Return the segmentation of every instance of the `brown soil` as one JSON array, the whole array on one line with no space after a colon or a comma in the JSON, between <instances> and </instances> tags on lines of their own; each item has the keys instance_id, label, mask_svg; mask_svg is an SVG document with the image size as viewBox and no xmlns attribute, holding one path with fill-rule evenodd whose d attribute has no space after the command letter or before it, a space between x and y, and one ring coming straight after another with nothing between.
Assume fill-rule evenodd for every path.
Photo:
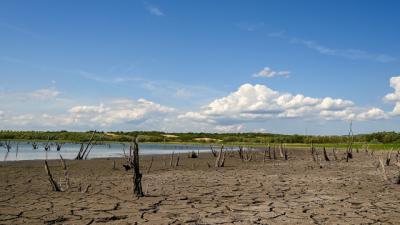
<instances>
[{"instance_id":1,"label":"brown soil","mask_svg":"<svg viewBox=\"0 0 400 225\"><path fill-rule=\"evenodd\" d=\"M246 163L240 161L236 152L228 157L224 168L208 168L207 162L214 166L214 158L209 154L203 154L199 159L190 159L185 155L180 156L180 167L169 168L169 156L156 156L149 174L145 173L151 157L142 158L143 185L146 196L139 199L133 197L132 171L126 172L122 166L123 159L116 159L116 170L112 169L114 159L101 159L82 161L67 161L72 188L63 192L53 192L45 173L43 161L4 162L0 164L0 224L98 224L102 223L119 224L307 224L400 224L400 186L393 183L398 174L398 168L394 165L387 167L386 171L390 180L385 182L377 167L379 154L354 153L354 159L347 163L345 161L321 162L321 166L312 161L309 151L293 150L289 152L289 160L268 160L263 164L261 153L257 154L254 160ZM59 160L52 160L49 165L55 179L59 182L64 175ZM87 193L81 192L89 185Z\"/></svg>"}]
</instances>

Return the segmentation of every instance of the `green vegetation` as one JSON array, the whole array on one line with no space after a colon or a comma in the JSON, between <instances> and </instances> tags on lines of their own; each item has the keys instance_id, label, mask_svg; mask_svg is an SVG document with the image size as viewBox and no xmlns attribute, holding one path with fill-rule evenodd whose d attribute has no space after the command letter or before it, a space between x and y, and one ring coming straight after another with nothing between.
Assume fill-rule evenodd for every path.
<instances>
[{"instance_id":1,"label":"green vegetation","mask_svg":"<svg viewBox=\"0 0 400 225\"><path fill-rule=\"evenodd\" d=\"M130 132L100 132L96 133L95 140L103 142L129 142L134 135L139 135L141 142L166 143L185 143L202 144L215 143L231 145L265 146L266 143L285 143L289 146L294 147L308 147L311 142L318 146L344 148L348 140L347 135L339 136L317 136L295 135L288 135L261 133L168 133L153 131L134 131ZM54 131L5 131L0 131L0 140L16 140L39 141L45 141L49 139L52 141L73 142L81 142L86 141L90 138L92 131L82 132ZM400 148L400 133L392 132L380 132L368 134L360 134L354 136L355 148L362 148L364 144L368 144L370 149L381 149L392 148L396 149Z\"/></svg>"}]
</instances>

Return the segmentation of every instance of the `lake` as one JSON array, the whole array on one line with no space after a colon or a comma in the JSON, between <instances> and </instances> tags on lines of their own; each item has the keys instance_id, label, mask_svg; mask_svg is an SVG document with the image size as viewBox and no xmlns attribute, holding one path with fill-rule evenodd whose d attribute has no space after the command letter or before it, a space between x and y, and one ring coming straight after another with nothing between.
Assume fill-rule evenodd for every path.
<instances>
[{"instance_id":1,"label":"lake","mask_svg":"<svg viewBox=\"0 0 400 225\"><path fill-rule=\"evenodd\" d=\"M74 159L79 151L80 149L80 144L74 143L67 143L63 145L60 151L57 151L56 144L52 143L49 151L45 151L44 148L45 143L38 143L38 147L35 151L29 142L11 142L12 147L8 153L8 155L5 146L0 146L0 160L7 161L30 160L59 159L61 154L64 159ZM183 145L175 144L149 144L143 143L139 145L139 154L142 155L165 154L171 154L172 152L179 153L187 153L192 151L209 152L210 148L207 146ZM114 157L123 157L124 153L124 149L127 154L129 154L129 144L115 143L110 144L94 145L89 155L88 159Z\"/></svg>"}]
</instances>

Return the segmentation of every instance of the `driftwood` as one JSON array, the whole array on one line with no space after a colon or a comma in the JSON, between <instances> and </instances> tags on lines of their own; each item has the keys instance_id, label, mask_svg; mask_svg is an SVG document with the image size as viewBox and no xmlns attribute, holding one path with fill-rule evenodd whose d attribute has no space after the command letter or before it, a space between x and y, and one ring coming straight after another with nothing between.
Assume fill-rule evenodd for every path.
<instances>
[{"instance_id":1,"label":"driftwood","mask_svg":"<svg viewBox=\"0 0 400 225\"><path fill-rule=\"evenodd\" d=\"M48 177L48 179L52 187L52 190L58 192L62 191L61 190L59 186L54 180L50 170L48 166L47 160L44 161L45 165L45 170Z\"/></svg>"},{"instance_id":2,"label":"driftwood","mask_svg":"<svg viewBox=\"0 0 400 225\"><path fill-rule=\"evenodd\" d=\"M87 159L88 156L93 146L93 142L96 131L93 131L92 135L90 139L86 145L83 143L81 143L80 151L78 153L75 159L76 160L83 160Z\"/></svg>"}]
</instances>

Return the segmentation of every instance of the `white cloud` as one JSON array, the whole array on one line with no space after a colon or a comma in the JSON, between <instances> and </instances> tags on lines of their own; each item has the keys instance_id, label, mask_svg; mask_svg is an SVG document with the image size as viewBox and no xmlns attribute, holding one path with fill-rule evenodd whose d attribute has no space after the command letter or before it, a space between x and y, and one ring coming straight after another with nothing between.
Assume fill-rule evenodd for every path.
<instances>
[{"instance_id":1,"label":"white cloud","mask_svg":"<svg viewBox=\"0 0 400 225\"><path fill-rule=\"evenodd\" d=\"M44 88L28 92L0 92L0 99L2 98L10 100L11 99L14 101L20 101L37 100L41 101L45 100L54 99L60 95L60 93L57 89L53 87L54 88Z\"/></svg>"},{"instance_id":2,"label":"white cloud","mask_svg":"<svg viewBox=\"0 0 400 225\"><path fill-rule=\"evenodd\" d=\"M327 97L322 100L322 102L317 106L319 109L326 110L342 110L355 104L352 101L340 99L332 99L331 97Z\"/></svg>"},{"instance_id":3,"label":"white cloud","mask_svg":"<svg viewBox=\"0 0 400 225\"><path fill-rule=\"evenodd\" d=\"M169 107L163 106L159 104L143 99L134 100L126 99L117 99L119 100L114 100L108 103L107 106L105 104L95 105L86 105L76 106L70 109L70 117L74 118L74 122L78 123L80 122L85 123L98 124L102 126L109 126L117 124L133 122L134 121L146 120L148 118L157 114L163 114L172 112L174 109Z\"/></svg>"},{"instance_id":4,"label":"white cloud","mask_svg":"<svg viewBox=\"0 0 400 225\"><path fill-rule=\"evenodd\" d=\"M154 15L155 16L164 16L164 14L162 10L158 7L153 5L148 4L147 3L146 8L150 14Z\"/></svg>"},{"instance_id":5,"label":"white cloud","mask_svg":"<svg viewBox=\"0 0 400 225\"><path fill-rule=\"evenodd\" d=\"M375 53L368 52L363 50L353 48L343 49L338 49L329 47L322 45L315 41L309 40L288 36L283 32L275 32L270 34L267 36L274 38L278 38L286 40L291 43L304 46L317 52L324 55L334 56L354 60L367 60L379 62L383 63L387 63L397 61L396 58L385 54Z\"/></svg>"},{"instance_id":6,"label":"white cloud","mask_svg":"<svg viewBox=\"0 0 400 225\"><path fill-rule=\"evenodd\" d=\"M387 94L384 98L385 101L395 103L395 106L392 112L393 115L400 115L400 76L395 76L397 77L392 77L390 80L390 86L395 90L394 93Z\"/></svg>"},{"instance_id":7,"label":"white cloud","mask_svg":"<svg viewBox=\"0 0 400 225\"><path fill-rule=\"evenodd\" d=\"M217 125L215 128L215 129L217 132L228 133L234 132L235 133L239 132L245 127L241 124L237 125Z\"/></svg>"},{"instance_id":8,"label":"white cloud","mask_svg":"<svg viewBox=\"0 0 400 225\"><path fill-rule=\"evenodd\" d=\"M358 120L372 120L387 119L388 117L387 113L386 113L382 110L378 108L372 108L366 112L360 113L357 117Z\"/></svg>"},{"instance_id":9,"label":"white cloud","mask_svg":"<svg viewBox=\"0 0 400 225\"><path fill-rule=\"evenodd\" d=\"M66 127L80 128L85 127L103 127L108 128L120 125L135 123L143 123L149 120L167 115L174 111L174 109L143 99L134 100L128 99L117 99L96 105L77 105L72 107L63 113L51 113L12 115L0 111L0 119L9 127L26 125L32 127L52 127L60 129L64 129Z\"/></svg>"},{"instance_id":10,"label":"white cloud","mask_svg":"<svg viewBox=\"0 0 400 225\"><path fill-rule=\"evenodd\" d=\"M322 98L318 98L308 97L300 94L294 95L290 93L281 93L271 89L264 85L258 85L244 84L236 91L223 98L216 99L197 112L188 112L181 115L177 118L189 120L196 122L204 122L212 124L220 124L225 125L240 124L247 122L269 120L279 118L298 118L309 119L332 120L365 120L386 118L385 112L377 108L370 109L366 112L362 109L353 107L354 103L350 100L336 99L330 97Z\"/></svg>"},{"instance_id":11,"label":"white cloud","mask_svg":"<svg viewBox=\"0 0 400 225\"><path fill-rule=\"evenodd\" d=\"M274 71L269 68L270 67L265 67L265 68L258 72L259 73L253 74L253 77L258 77L271 78L276 76L280 76L287 77L291 74L290 73L289 71Z\"/></svg>"}]
</instances>

